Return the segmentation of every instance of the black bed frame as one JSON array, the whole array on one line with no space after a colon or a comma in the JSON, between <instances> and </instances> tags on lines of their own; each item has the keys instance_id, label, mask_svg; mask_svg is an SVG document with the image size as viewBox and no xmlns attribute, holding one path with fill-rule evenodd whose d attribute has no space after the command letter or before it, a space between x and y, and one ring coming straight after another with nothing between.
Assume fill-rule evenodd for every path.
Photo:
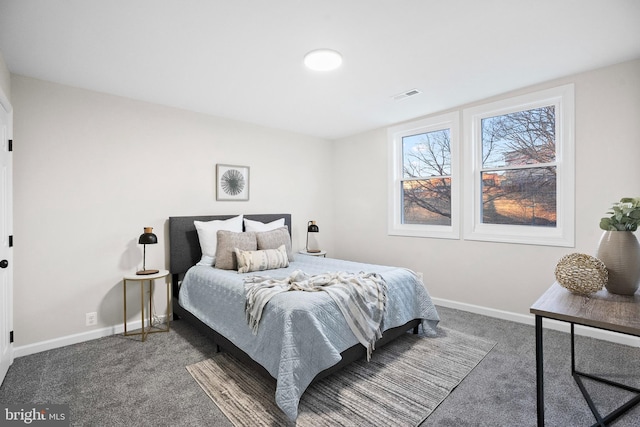
<instances>
[{"instance_id":1,"label":"black bed frame","mask_svg":"<svg viewBox=\"0 0 640 427\"><path fill-rule=\"evenodd\" d=\"M174 320L183 319L194 325L201 332L212 339L218 350L225 351L254 368L263 375L271 377L267 370L223 336L205 324L180 305L178 299L179 285L187 270L201 259L201 250L194 221L226 220L237 215L204 216L169 217L170 270L172 281L172 307ZM364 346L357 344L341 353L342 359L339 363L317 374L313 381L316 381L327 376L354 361L366 357L366 350ZM404 325L385 331L382 337L376 343L376 348L380 347L411 329L417 334L420 319L414 319ZM263 222L270 222L285 217L285 223L291 233L291 214L257 214L255 215L243 215L247 219Z\"/></svg>"}]
</instances>

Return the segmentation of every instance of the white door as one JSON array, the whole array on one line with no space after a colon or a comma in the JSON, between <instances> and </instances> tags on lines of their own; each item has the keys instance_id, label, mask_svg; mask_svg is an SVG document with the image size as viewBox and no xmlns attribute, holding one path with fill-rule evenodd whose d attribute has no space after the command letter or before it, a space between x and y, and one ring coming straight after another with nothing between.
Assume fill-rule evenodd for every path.
<instances>
[{"instance_id":1,"label":"white door","mask_svg":"<svg viewBox=\"0 0 640 427\"><path fill-rule=\"evenodd\" d=\"M10 341L13 320L12 315L12 292L13 262L11 246L12 224L12 157L9 140L11 136L11 108L0 90L0 216L0 383L2 383L13 360L13 347Z\"/></svg>"}]
</instances>

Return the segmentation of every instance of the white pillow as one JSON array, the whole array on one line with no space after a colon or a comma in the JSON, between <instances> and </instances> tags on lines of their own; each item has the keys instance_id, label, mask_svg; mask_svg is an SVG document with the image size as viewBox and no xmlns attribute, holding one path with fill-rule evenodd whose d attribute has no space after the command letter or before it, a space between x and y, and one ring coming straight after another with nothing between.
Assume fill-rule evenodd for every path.
<instances>
[{"instance_id":1,"label":"white pillow","mask_svg":"<svg viewBox=\"0 0 640 427\"><path fill-rule=\"evenodd\" d=\"M217 231L222 230L237 232L242 232L243 215L240 215L226 220L214 220L206 222L202 221L194 221L197 232L202 254L202 258L196 265L214 266L217 246Z\"/></svg>"},{"instance_id":2,"label":"white pillow","mask_svg":"<svg viewBox=\"0 0 640 427\"><path fill-rule=\"evenodd\" d=\"M263 223L258 221L250 220L245 218L244 223L245 231L249 232L254 231L252 232L257 232L270 231L285 226L285 219L281 218L271 222L267 223Z\"/></svg>"},{"instance_id":3,"label":"white pillow","mask_svg":"<svg viewBox=\"0 0 640 427\"><path fill-rule=\"evenodd\" d=\"M286 250L284 245L282 245L278 248L274 249L251 251L246 251L236 248L234 250L237 259L238 271L240 273L259 271L287 267L289 263Z\"/></svg>"}]
</instances>

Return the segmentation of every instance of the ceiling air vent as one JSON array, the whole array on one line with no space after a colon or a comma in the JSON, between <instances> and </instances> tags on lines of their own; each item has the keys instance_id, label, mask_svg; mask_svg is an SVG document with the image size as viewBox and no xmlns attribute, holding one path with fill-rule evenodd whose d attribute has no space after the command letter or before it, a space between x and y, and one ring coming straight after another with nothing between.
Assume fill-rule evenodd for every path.
<instances>
[{"instance_id":1,"label":"ceiling air vent","mask_svg":"<svg viewBox=\"0 0 640 427\"><path fill-rule=\"evenodd\" d=\"M393 96L392 98L396 101L402 100L419 94L422 93L417 89L412 89L407 91Z\"/></svg>"}]
</instances>

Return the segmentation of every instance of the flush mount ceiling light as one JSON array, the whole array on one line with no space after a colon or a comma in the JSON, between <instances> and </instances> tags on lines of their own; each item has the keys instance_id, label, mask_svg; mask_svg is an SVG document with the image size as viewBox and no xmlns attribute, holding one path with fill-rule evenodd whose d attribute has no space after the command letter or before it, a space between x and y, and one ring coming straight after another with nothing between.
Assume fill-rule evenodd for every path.
<instances>
[{"instance_id":1,"label":"flush mount ceiling light","mask_svg":"<svg viewBox=\"0 0 640 427\"><path fill-rule=\"evenodd\" d=\"M326 49L318 49L305 54L304 61L305 66L314 71L329 71L337 69L342 64L342 57L340 53L334 50Z\"/></svg>"}]
</instances>

